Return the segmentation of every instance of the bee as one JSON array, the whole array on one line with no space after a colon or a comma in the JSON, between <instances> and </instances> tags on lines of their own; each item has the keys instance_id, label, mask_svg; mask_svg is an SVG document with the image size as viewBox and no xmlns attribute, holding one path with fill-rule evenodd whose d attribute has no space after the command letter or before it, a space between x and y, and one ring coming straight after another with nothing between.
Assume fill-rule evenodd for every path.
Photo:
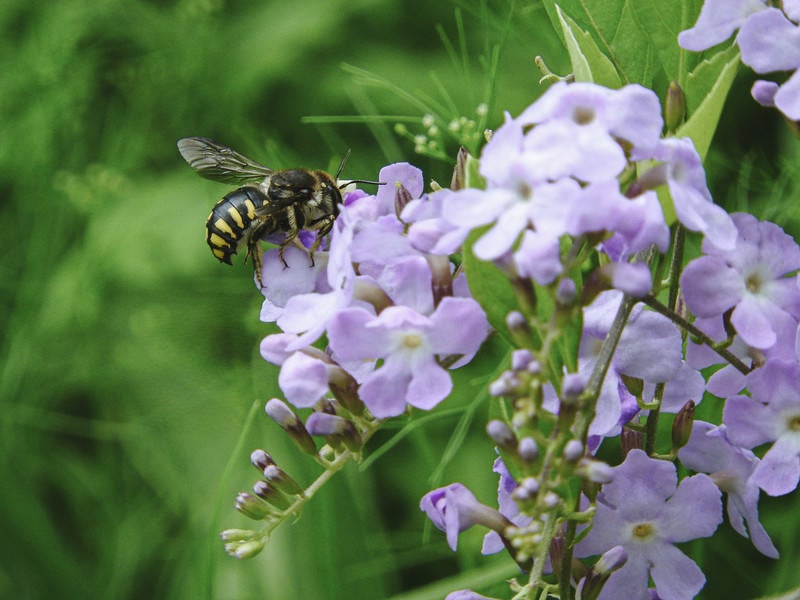
<instances>
[{"instance_id":1,"label":"bee","mask_svg":"<svg viewBox=\"0 0 800 600\"><path fill-rule=\"evenodd\" d=\"M338 184L338 178L349 156L348 150L335 177L322 170L311 170L300 168L273 170L250 159L230 148L205 137L188 137L178 140L177 145L181 156L201 176L218 182L242 185L225 195L215 204L206 222L206 240L214 256L221 262L232 264L231 258L245 244L247 248L245 262L251 256L257 280L261 286L261 255L259 251L259 240L273 234L285 234L278 253L284 266L288 267L284 257L285 248L294 241L301 229L316 230L316 238L309 252L312 267L314 253L319 247L323 238L331 231L342 202L341 190L352 183L378 183L360 180L348 181Z\"/></svg>"}]
</instances>

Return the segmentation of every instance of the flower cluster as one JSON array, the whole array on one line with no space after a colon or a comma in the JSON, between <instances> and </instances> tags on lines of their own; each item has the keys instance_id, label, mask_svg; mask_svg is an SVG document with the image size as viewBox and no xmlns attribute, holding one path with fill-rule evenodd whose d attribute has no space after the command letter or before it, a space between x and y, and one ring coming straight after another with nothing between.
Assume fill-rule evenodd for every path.
<instances>
[{"instance_id":1,"label":"flower cluster","mask_svg":"<svg viewBox=\"0 0 800 600\"><path fill-rule=\"evenodd\" d=\"M553 87L515 119L506 114L506 122L496 131L481 153L479 173L485 179L486 189L441 190L407 205L402 218L412 223L408 236L415 246L432 253L453 253L472 229L489 226L472 247L477 258L511 265L516 274L544 285L554 282L571 267L559 244L562 236L583 237L601 246L611 260L601 274L616 288L639 297L651 290L649 270L639 261L629 259L652 245L663 251L669 246L669 232L654 188L668 185L679 221L689 230L698 231L722 247L731 248L737 232L728 216L711 201L699 156L689 139L661 139L662 121L660 103L653 92L635 84L616 91L585 83L558 84ZM658 164L632 183L630 161L656 160Z\"/></svg>"},{"instance_id":2,"label":"flower cluster","mask_svg":"<svg viewBox=\"0 0 800 600\"><path fill-rule=\"evenodd\" d=\"M700 568L672 544L712 535L722 519L720 496L727 493L730 525L770 558L778 553L758 519L759 489L774 496L794 490L800 478L800 393L800 364L794 354L794 332L798 330L800 289L793 275L800 267L800 247L776 225L744 214L729 215L712 203L699 157L688 139L662 139L658 103L652 93L633 85L614 92L588 84L556 84L516 119L508 116L481 153L479 171L486 189L442 190L410 203L403 213L412 243L433 253L457 252L468 239L477 258L492 262L512 278L533 280L537 299L551 293L555 316L570 314L582 324L575 366L562 372L550 371L541 340L565 334L540 328L541 315L509 313L508 327L521 347L512 354L512 368L491 385L492 394L510 405L510 419L491 422L487 430L502 457L494 467L500 476L497 512L480 503L458 483L433 491L423 499L422 508L455 548L454 535L475 523L490 527L483 552L507 549L523 570L541 574L567 559L558 540L567 533L563 523L592 521L592 530L573 552L585 558L623 548L628 559L599 581L595 572L580 583L603 598L646 595L650 577L660 598L692 598L706 582ZM659 185L668 189L680 225L704 235L703 255L688 263L679 282L686 305L698 322L695 327L656 299L644 249L669 250L669 231L654 191ZM710 391L728 390L723 425L694 421L694 410L703 400L707 385L700 369L736 358L737 375L717 375ZM662 413L675 413L670 454L652 458L655 431L648 426ZM622 434L627 458L615 469L592 457L606 438ZM589 241L605 258L592 270L577 270L573 262ZM691 344L686 356L680 326L702 337L703 345ZM696 474L678 481L676 466L664 459L679 460ZM581 495L563 492L576 475L583 482ZM760 460L750 449L766 443L774 444ZM614 338L613 353L605 352L609 338Z\"/></svg>"},{"instance_id":3,"label":"flower cluster","mask_svg":"<svg viewBox=\"0 0 800 600\"><path fill-rule=\"evenodd\" d=\"M794 0L784 1L781 8L768 7L764 0L706 0L694 27L682 32L678 38L680 45L687 50L700 51L708 49L727 40L738 29L736 42L740 50L742 61L757 73L790 72L789 78L782 84L760 79L753 84L752 96L763 106L774 106L792 121L800 120L800 34L800 3Z\"/></svg>"},{"instance_id":4,"label":"flower cluster","mask_svg":"<svg viewBox=\"0 0 800 600\"><path fill-rule=\"evenodd\" d=\"M327 252L317 252L311 269L304 251L290 247L285 253L288 269L283 265L277 249L268 250L263 257L264 304L261 315L263 321L275 321L284 333L271 335L260 344L264 359L282 366L279 383L288 400L299 409L314 406L337 380L352 379L357 387L357 400L364 403L374 417L381 419L400 415L408 405L430 410L450 394L452 383L443 364L466 364L490 332L488 322L479 304L470 297L463 273L454 275L449 259L429 255L414 248L406 232L406 224L397 216L404 205L423 194L422 171L404 162L383 168L378 176L383 184L375 196L358 191L351 192L335 225ZM311 345L327 333L327 351L319 351Z\"/></svg>"},{"instance_id":5,"label":"flower cluster","mask_svg":"<svg viewBox=\"0 0 800 600\"><path fill-rule=\"evenodd\" d=\"M517 599L579 593L582 600L655 597L680 600L695 597L706 583L701 566L675 544L712 536L723 522L723 500L729 525L766 557L780 555L759 518L758 499L792 493L800 481L800 246L777 225L744 213L729 214L711 199L701 158L691 139L667 136L657 94L637 84L611 89L591 83L559 81L517 116L507 115L476 158L460 151L451 188L425 192L420 170L404 162L383 167L377 194L349 191L327 244L310 259L302 246L268 250L263 257L261 318L282 330L262 340L261 355L281 368L278 381L287 401L270 399L266 413L325 470L320 479L303 489L262 450L251 457L265 478L236 499L239 512L268 524L263 531L229 530L223 534L229 553L243 558L260 550L271 528L296 511L346 460L359 458L370 437L387 419L437 407L453 392L449 369L468 365L492 330L508 351L510 365L489 384L490 418L485 431L497 449L492 470L499 476L496 509L457 481L424 494L419 506L455 552L460 532L475 525L486 528L482 553L508 552L528 581L511 585ZM761 73L800 67L797 39L800 2L782 2L782 9L768 8L761 0L707 1L695 26L679 35L683 47L699 51L725 41L737 29L743 60ZM800 119L794 74L770 99L788 118ZM702 239L690 260L684 262L690 232ZM487 598L469 590L458 590L448 599ZM668 97L683 94L672 84Z\"/></svg>"}]
</instances>

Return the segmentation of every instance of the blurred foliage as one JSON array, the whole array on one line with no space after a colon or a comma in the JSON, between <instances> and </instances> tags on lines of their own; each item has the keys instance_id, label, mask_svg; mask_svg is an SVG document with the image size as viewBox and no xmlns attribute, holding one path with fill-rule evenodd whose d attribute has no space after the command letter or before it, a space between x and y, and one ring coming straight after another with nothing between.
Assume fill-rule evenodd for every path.
<instances>
[{"instance_id":1,"label":"blurred foliage","mask_svg":"<svg viewBox=\"0 0 800 600\"><path fill-rule=\"evenodd\" d=\"M449 182L449 164L412 154L413 145L393 134L395 121L423 131L421 105L441 107L444 119L473 115L479 103L488 104L487 123L499 124L504 109L516 114L540 92L533 56L543 53L554 70L565 70L566 58L539 4L378 0L309 0L303 3L243 0L65 0L47 4L7 0L0 5L0 52L4 67L0 83L0 214L8 237L0 264L2 351L0 362L0 598L385 598L463 570L458 588L515 575L503 558L483 559L474 552L451 553L440 535L430 535L416 502L431 486L461 479L488 502L494 495L490 445L481 432L489 406L480 392L502 357L485 355L485 375L478 380L461 378L444 414L380 433L373 445L392 444L401 451L382 454L361 471L354 465L323 490L296 524L279 529L260 558L242 563L224 556L218 530L248 525L232 508L234 495L257 477L247 461L251 448L264 447L298 480L308 483L317 471L262 414L263 401L277 394L276 369L260 360L257 343L272 329L258 320L260 300L247 267L218 265L205 246L203 224L212 205L227 189L196 177L178 156L174 141L185 135L209 135L269 165L334 168L346 148L354 149L345 175L372 179L387 161L410 160L438 181ZM772 150L750 152L750 183L769 179ZM357 78L358 68L384 79L409 95ZM481 533L470 530L460 543L476 550ZM729 176L738 166L723 168L733 154L714 158ZM413 598L442 597L434 588ZM749 547L740 537L730 544Z\"/></svg>"}]
</instances>

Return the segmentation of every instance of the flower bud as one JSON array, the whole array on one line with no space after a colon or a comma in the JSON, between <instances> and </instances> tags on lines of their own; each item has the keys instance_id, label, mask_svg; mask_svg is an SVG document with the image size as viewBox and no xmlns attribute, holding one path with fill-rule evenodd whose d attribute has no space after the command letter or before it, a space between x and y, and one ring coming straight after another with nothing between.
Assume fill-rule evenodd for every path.
<instances>
[{"instance_id":1,"label":"flower bud","mask_svg":"<svg viewBox=\"0 0 800 600\"><path fill-rule=\"evenodd\" d=\"M275 465L274 461L268 453L262 449L256 449L251 453L250 458L251 462L255 468L263 472L265 468L271 465Z\"/></svg>"},{"instance_id":2,"label":"flower bud","mask_svg":"<svg viewBox=\"0 0 800 600\"><path fill-rule=\"evenodd\" d=\"M395 192L394 202L395 214L399 218L405 206L413 200L410 192L401 184L397 184Z\"/></svg>"},{"instance_id":3,"label":"flower bud","mask_svg":"<svg viewBox=\"0 0 800 600\"><path fill-rule=\"evenodd\" d=\"M519 349L512 352L511 364L513 370L518 371L527 370L528 366L534 359L533 354L527 349Z\"/></svg>"},{"instance_id":4,"label":"flower bud","mask_svg":"<svg viewBox=\"0 0 800 600\"><path fill-rule=\"evenodd\" d=\"M684 121L686 114L686 98L681 88L677 82L673 81L669 84L664 104L665 122L667 132L675 132Z\"/></svg>"},{"instance_id":5,"label":"flower bud","mask_svg":"<svg viewBox=\"0 0 800 600\"><path fill-rule=\"evenodd\" d=\"M270 507L262 500L256 496L246 492L241 492L236 496L235 509L244 515L254 520L262 520L271 513Z\"/></svg>"},{"instance_id":6,"label":"flower bud","mask_svg":"<svg viewBox=\"0 0 800 600\"><path fill-rule=\"evenodd\" d=\"M518 443L518 453L523 462L527 463L531 463L538 458L538 448L534 439L530 437L525 437Z\"/></svg>"},{"instance_id":7,"label":"flower bud","mask_svg":"<svg viewBox=\"0 0 800 600\"><path fill-rule=\"evenodd\" d=\"M280 510L285 510L292 504L292 500L289 498L278 489L266 481L260 480L253 485L253 492L266 503Z\"/></svg>"},{"instance_id":8,"label":"flower bud","mask_svg":"<svg viewBox=\"0 0 800 600\"><path fill-rule=\"evenodd\" d=\"M605 463L596 459L587 457L584 457L579 460L575 473L579 476L589 481L596 483L604 484L612 481L614 472L612 467Z\"/></svg>"},{"instance_id":9,"label":"flower bud","mask_svg":"<svg viewBox=\"0 0 800 600\"><path fill-rule=\"evenodd\" d=\"M563 457L569 462L575 462L583 456L584 448L582 443L578 440L573 439L568 441L564 448Z\"/></svg>"},{"instance_id":10,"label":"flower bud","mask_svg":"<svg viewBox=\"0 0 800 600\"><path fill-rule=\"evenodd\" d=\"M621 546L614 546L602 555L579 585L580 596L581 600L596 600L609 577L613 572L621 568L628 561L628 555L626 550Z\"/></svg>"},{"instance_id":11,"label":"flower bud","mask_svg":"<svg viewBox=\"0 0 800 600\"><path fill-rule=\"evenodd\" d=\"M469 152L462 145L458 151L455 164L451 180L450 189L456 191L467 187L466 178L466 172L467 160L469 156Z\"/></svg>"},{"instance_id":12,"label":"flower bud","mask_svg":"<svg viewBox=\"0 0 800 600\"><path fill-rule=\"evenodd\" d=\"M262 472L267 482L285 494L294 495L301 495L305 490L291 477L276 465L268 465Z\"/></svg>"},{"instance_id":13,"label":"flower bud","mask_svg":"<svg viewBox=\"0 0 800 600\"><path fill-rule=\"evenodd\" d=\"M317 455L317 450L316 445L300 419L294 414L284 402L275 397L267 402L265 409L268 416L274 420L283 430L287 432L294 442L305 452L312 455Z\"/></svg>"},{"instance_id":14,"label":"flower bud","mask_svg":"<svg viewBox=\"0 0 800 600\"><path fill-rule=\"evenodd\" d=\"M314 412L309 417L307 421L308 431L314 435L324 436L327 438L333 438L333 441L341 441L350 450L354 452L360 451L363 441L360 434L354 424L350 421L342 417L324 412Z\"/></svg>"},{"instance_id":15,"label":"flower bud","mask_svg":"<svg viewBox=\"0 0 800 600\"><path fill-rule=\"evenodd\" d=\"M566 278L560 281L557 287L556 294L556 300L559 305L567 307L572 306L575 302L577 295L577 290L575 282L572 279Z\"/></svg>"},{"instance_id":16,"label":"flower bud","mask_svg":"<svg viewBox=\"0 0 800 600\"><path fill-rule=\"evenodd\" d=\"M487 425L487 432L489 436L499 448L515 456L517 448L517 440L515 435L505 423L499 420L490 420Z\"/></svg>"},{"instance_id":17,"label":"flower bud","mask_svg":"<svg viewBox=\"0 0 800 600\"><path fill-rule=\"evenodd\" d=\"M262 551L266 541L263 537L260 539L253 539L245 541L227 542L224 546L226 553L230 556L239 559L245 559L253 557Z\"/></svg>"},{"instance_id":18,"label":"flower bud","mask_svg":"<svg viewBox=\"0 0 800 600\"><path fill-rule=\"evenodd\" d=\"M689 399L677 414L673 422L671 434L672 440L672 448L675 452L687 444L691 435L694 421L695 402Z\"/></svg>"},{"instance_id":19,"label":"flower bud","mask_svg":"<svg viewBox=\"0 0 800 600\"><path fill-rule=\"evenodd\" d=\"M337 366L329 368L329 388L331 392L341 405L354 415L359 415L363 414L365 407L358 395L358 384L352 376L343 369Z\"/></svg>"},{"instance_id":20,"label":"flower bud","mask_svg":"<svg viewBox=\"0 0 800 600\"><path fill-rule=\"evenodd\" d=\"M628 427L624 427L620 438L621 444L622 455L623 460L631 450L637 449L641 450L644 446L642 433Z\"/></svg>"},{"instance_id":21,"label":"flower bud","mask_svg":"<svg viewBox=\"0 0 800 600\"><path fill-rule=\"evenodd\" d=\"M425 257L432 275L431 286L434 302L434 306L438 306L442 299L448 296L453 296L453 282L450 262L447 255L426 254Z\"/></svg>"}]
</instances>

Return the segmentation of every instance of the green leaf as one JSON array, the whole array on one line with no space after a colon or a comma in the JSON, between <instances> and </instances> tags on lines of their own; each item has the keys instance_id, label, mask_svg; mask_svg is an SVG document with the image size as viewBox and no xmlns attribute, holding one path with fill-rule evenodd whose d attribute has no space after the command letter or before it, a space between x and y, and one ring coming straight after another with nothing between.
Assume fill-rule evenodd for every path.
<instances>
[{"instance_id":1,"label":"green leaf","mask_svg":"<svg viewBox=\"0 0 800 600\"><path fill-rule=\"evenodd\" d=\"M639 0L631 3L632 12L639 26L652 43L659 61L664 70L668 80L681 82L686 66L685 61L695 57L695 53L687 53L680 48L677 42L678 33L692 26L699 11L701 2L697 0L682 0L678 2L664 2L660 0Z\"/></svg>"},{"instance_id":2,"label":"green leaf","mask_svg":"<svg viewBox=\"0 0 800 600\"><path fill-rule=\"evenodd\" d=\"M658 69L655 49L648 37L641 29L630 6L633 0L562 0L556 4L553 0L543 0L544 7L555 28L564 35L559 12L567 16L574 24L572 30L576 40L581 41L581 36L574 32L577 30L590 37L599 51L612 64L614 73L620 80L620 84L613 86L607 81L594 80L611 87L637 82L649 87ZM580 47L588 59L590 67L597 67L592 62L592 54L587 52L587 47L584 42ZM601 73L592 71L595 76Z\"/></svg>"},{"instance_id":3,"label":"green leaf","mask_svg":"<svg viewBox=\"0 0 800 600\"><path fill-rule=\"evenodd\" d=\"M621 81L612 63L608 58L599 48L589 33L583 30L556 5L556 11L569 55L575 81L592 82L612 88L617 88L621 87Z\"/></svg>"},{"instance_id":4,"label":"green leaf","mask_svg":"<svg viewBox=\"0 0 800 600\"><path fill-rule=\"evenodd\" d=\"M463 244L463 265L471 294L483 308L492 327L509 342L513 345L513 340L506 325L506 317L509 312L518 308L516 297L513 287L506 275L492 263L480 260L473 254L472 245L486 232L487 227L473 230Z\"/></svg>"},{"instance_id":5,"label":"green leaf","mask_svg":"<svg viewBox=\"0 0 800 600\"><path fill-rule=\"evenodd\" d=\"M691 137L701 158L705 158L717 127L725 101L735 78L739 63L738 47L732 46L727 50L716 55L711 60L702 62L689 77L686 90L687 104L697 106L690 113L689 119L676 132L677 137Z\"/></svg>"}]
</instances>

